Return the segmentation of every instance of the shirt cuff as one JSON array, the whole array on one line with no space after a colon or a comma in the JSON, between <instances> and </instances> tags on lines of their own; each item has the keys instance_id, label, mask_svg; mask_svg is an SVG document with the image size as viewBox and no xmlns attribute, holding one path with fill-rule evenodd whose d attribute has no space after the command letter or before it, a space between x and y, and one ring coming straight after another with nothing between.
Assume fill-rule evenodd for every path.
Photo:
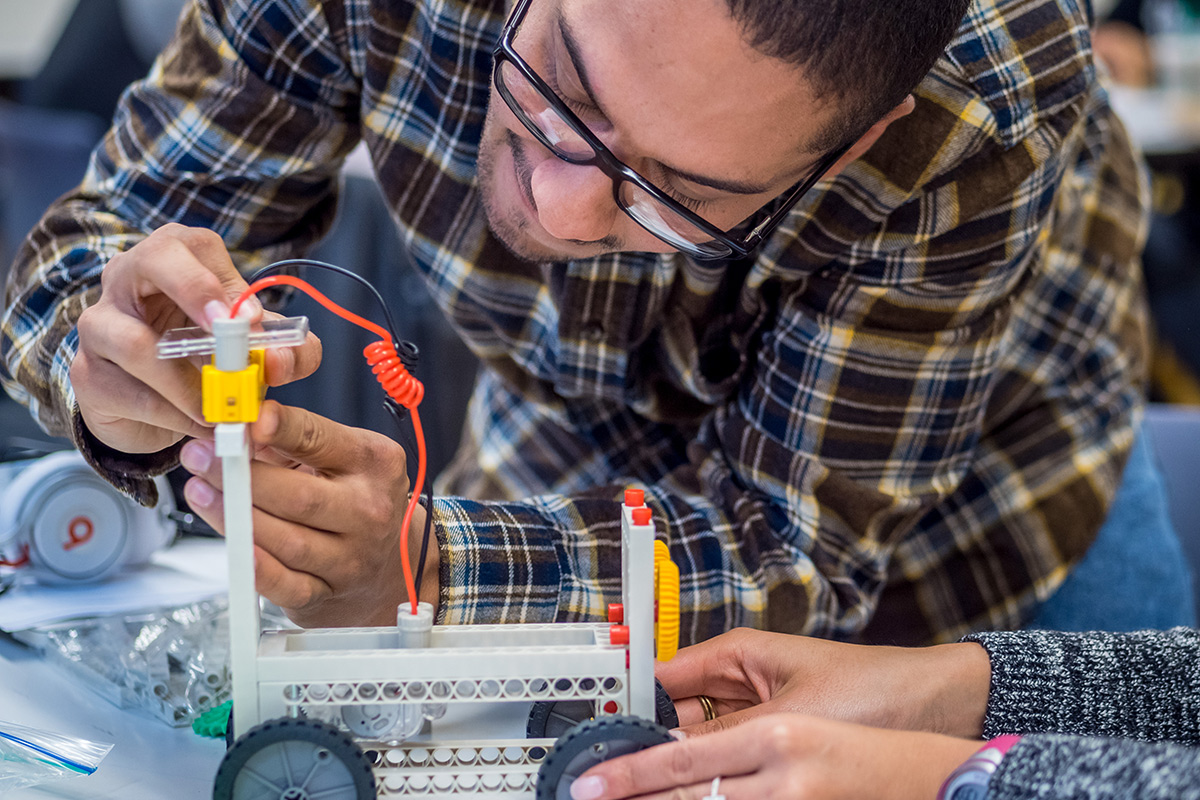
<instances>
[{"instance_id":1,"label":"shirt cuff","mask_svg":"<svg viewBox=\"0 0 1200 800\"><path fill-rule=\"evenodd\" d=\"M561 621L560 602L565 557L559 528L528 504L477 502L455 497L434 498L434 520L440 550L438 624L547 623Z\"/></svg>"}]
</instances>

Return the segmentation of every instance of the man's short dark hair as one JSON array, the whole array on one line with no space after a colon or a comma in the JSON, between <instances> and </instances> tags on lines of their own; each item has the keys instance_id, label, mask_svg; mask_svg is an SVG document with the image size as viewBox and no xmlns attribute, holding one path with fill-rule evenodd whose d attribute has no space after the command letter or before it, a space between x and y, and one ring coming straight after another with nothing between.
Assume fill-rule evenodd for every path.
<instances>
[{"instance_id":1,"label":"man's short dark hair","mask_svg":"<svg viewBox=\"0 0 1200 800\"><path fill-rule=\"evenodd\" d=\"M822 101L831 100L843 105L839 117L812 145L813 150L828 151L856 140L897 105L921 81L945 49L963 19L971 0L726 0L733 18L741 27L749 44L757 51L799 67Z\"/></svg>"}]
</instances>

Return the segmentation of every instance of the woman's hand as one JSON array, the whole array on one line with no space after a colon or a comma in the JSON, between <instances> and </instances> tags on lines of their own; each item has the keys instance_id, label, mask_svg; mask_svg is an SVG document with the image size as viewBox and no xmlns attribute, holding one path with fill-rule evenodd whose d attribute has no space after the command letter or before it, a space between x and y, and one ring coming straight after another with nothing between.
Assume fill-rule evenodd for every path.
<instances>
[{"instance_id":1,"label":"woman's hand","mask_svg":"<svg viewBox=\"0 0 1200 800\"><path fill-rule=\"evenodd\" d=\"M655 673L675 702L681 724L689 734L709 733L737 725L755 717L787 711L880 727L927 731L967 737L980 737L990 688L990 663L984 648L972 643L913 648L854 645L785 634L739 629L680 651L672 661L658 663ZM706 723L698 694L713 699L718 718Z\"/></svg>"},{"instance_id":2,"label":"woman's hand","mask_svg":"<svg viewBox=\"0 0 1200 800\"><path fill-rule=\"evenodd\" d=\"M305 627L395 625L397 607L407 600L400 557L401 526L409 491L404 448L376 432L347 427L301 409L266 401L249 433L256 450L252 470L256 586L260 593L284 609L293 620ZM180 461L194 476L185 487L185 495L191 508L217 530L224 533L220 464L209 442L193 441L184 446ZM435 541L428 554L421 599L436 601L439 558ZM425 510L418 504L410 524L409 549L413 570L417 567Z\"/></svg>"},{"instance_id":3,"label":"woman's hand","mask_svg":"<svg viewBox=\"0 0 1200 800\"><path fill-rule=\"evenodd\" d=\"M932 800L949 774L981 747L982 743L935 734L886 730L795 714L770 714L750 720L738 727L659 746L599 764L576 779L570 789L573 800L613 800L636 797L645 800L700 800L710 794L713 778L720 777L718 793L729 800L807 800Z\"/></svg>"}]
</instances>

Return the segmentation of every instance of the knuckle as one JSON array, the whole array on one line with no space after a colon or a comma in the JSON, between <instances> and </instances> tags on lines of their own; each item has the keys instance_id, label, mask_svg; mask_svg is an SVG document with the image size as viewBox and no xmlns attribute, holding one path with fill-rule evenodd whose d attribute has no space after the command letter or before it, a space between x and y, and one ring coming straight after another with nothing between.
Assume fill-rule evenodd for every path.
<instances>
[{"instance_id":1,"label":"knuckle","mask_svg":"<svg viewBox=\"0 0 1200 800\"><path fill-rule=\"evenodd\" d=\"M172 222L162 226L153 231L147 238L137 244L126 253L127 260L132 261L150 259L161 259L166 255L186 248L186 242L185 238L188 228L181 224Z\"/></svg>"},{"instance_id":2,"label":"knuckle","mask_svg":"<svg viewBox=\"0 0 1200 800\"><path fill-rule=\"evenodd\" d=\"M125 268L126 262L132 258L126 251L115 255L104 266L100 274L100 302L105 302L105 293L111 291L114 283L120 276L121 271ZM85 313L93 307L89 306Z\"/></svg>"},{"instance_id":3,"label":"knuckle","mask_svg":"<svg viewBox=\"0 0 1200 800\"><path fill-rule=\"evenodd\" d=\"M300 497L296 497L288 503L294 501L296 509L296 516L300 519L317 519L325 508L325 500L319 492L301 492ZM298 536L284 536L281 541L288 543L301 538Z\"/></svg>"},{"instance_id":4,"label":"knuckle","mask_svg":"<svg viewBox=\"0 0 1200 800\"><path fill-rule=\"evenodd\" d=\"M313 586L308 581L301 581L292 591L292 600L287 605L298 609L307 610L318 604L319 598Z\"/></svg>"},{"instance_id":5,"label":"knuckle","mask_svg":"<svg viewBox=\"0 0 1200 800\"><path fill-rule=\"evenodd\" d=\"M622 796L633 793L637 776L626 760L619 760L605 766L606 773L605 777L612 793L618 793Z\"/></svg>"},{"instance_id":6,"label":"knuckle","mask_svg":"<svg viewBox=\"0 0 1200 800\"><path fill-rule=\"evenodd\" d=\"M813 785L806 775L796 770L789 770L781 779L772 782L771 798L818 797L817 787Z\"/></svg>"},{"instance_id":7,"label":"knuckle","mask_svg":"<svg viewBox=\"0 0 1200 800\"><path fill-rule=\"evenodd\" d=\"M126 352L142 355L150 354L149 358L154 358L153 354L155 351L159 335L149 327L137 326L123 333L121 349Z\"/></svg>"},{"instance_id":8,"label":"knuckle","mask_svg":"<svg viewBox=\"0 0 1200 800\"><path fill-rule=\"evenodd\" d=\"M172 238L181 238L190 228L178 222L169 222L154 230L147 239L153 239L159 241Z\"/></svg>"},{"instance_id":9,"label":"knuckle","mask_svg":"<svg viewBox=\"0 0 1200 800\"><path fill-rule=\"evenodd\" d=\"M81 349L73 359L69 369L69 378L78 395L80 388L88 385L91 374L91 368L89 356Z\"/></svg>"},{"instance_id":10,"label":"knuckle","mask_svg":"<svg viewBox=\"0 0 1200 800\"><path fill-rule=\"evenodd\" d=\"M317 519L321 517L325 507L324 499L317 493L310 492L298 499L299 510L297 516L301 519ZM284 541L289 542L296 540L302 537L286 537Z\"/></svg>"},{"instance_id":11,"label":"knuckle","mask_svg":"<svg viewBox=\"0 0 1200 800\"><path fill-rule=\"evenodd\" d=\"M76 322L76 326L80 339L89 338L94 331L102 330L97 317L102 314L97 309L100 307L92 305L86 308L81 312Z\"/></svg>"},{"instance_id":12,"label":"knuckle","mask_svg":"<svg viewBox=\"0 0 1200 800\"><path fill-rule=\"evenodd\" d=\"M740 644L744 642L755 635L753 630L747 627L737 627L730 631L728 635L731 640Z\"/></svg>"},{"instance_id":13,"label":"knuckle","mask_svg":"<svg viewBox=\"0 0 1200 800\"><path fill-rule=\"evenodd\" d=\"M285 605L281 593L282 589L278 575L272 570L266 567L262 552L256 552L255 567L255 583L259 592L281 605Z\"/></svg>"},{"instance_id":14,"label":"knuckle","mask_svg":"<svg viewBox=\"0 0 1200 800\"><path fill-rule=\"evenodd\" d=\"M127 387L128 394L125 400L134 412L130 416L135 419L147 419L156 405L158 396L144 384L140 382L132 382L131 386Z\"/></svg>"},{"instance_id":15,"label":"knuckle","mask_svg":"<svg viewBox=\"0 0 1200 800\"><path fill-rule=\"evenodd\" d=\"M204 248L219 247L224 248L224 242L221 236L217 233L209 228L197 227L190 227L182 226L179 238L189 245Z\"/></svg>"},{"instance_id":16,"label":"knuckle","mask_svg":"<svg viewBox=\"0 0 1200 800\"><path fill-rule=\"evenodd\" d=\"M309 558L312 552L311 544L306 536L287 536L282 538L278 547L277 559L289 567L298 568L309 563Z\"/></svg>"},{"instance_id":17,"label":"knuckle","mask_svg":"<svg viewBox=\"0 0 1200 800\"><path fill-rule=\"evenodd\" d=\"M389 475L394 482L407 481L407 460L403 448L383 436L369 441L363 448L363 459L368 468L381 474Z\"/></svg>"},{"instance_id":18,"label":"knuckle","mask_svg":"<svg viewBox=\"0 0 1200 800\"><path fill-rule=\"evenodd\" d=\"M385 493L367 493L360 501L360 506L363 521L370 530L385 530L391 522L401 506Z\"/></svg>"},{"instance_id":19,"label":"knuckle","mask_svg":"<svg viewBox=\"0 0 1200 800\"><path fill-rule=\"evenodd\" d=\"M305 414L300 416L299 422L295 431L297 445L302 452L309 453L319 453L323 447L323 440L320 427L314 415Z\"/></svg>"},{"instance_id":20,"label":"knuckle","mask_svg":"<svg viewBox=\"0 0 1200 800\"><path fill-rule=\"evenodd\" d=\"M768 719L765 723L766 729L765 738L771 751L781 756L798 753L802 749L804 737L803 725L798 717L780 715Z\"/></svg>"},{"instance_id":21,"label":"knuckle","mask_svg":"<svg viewBox=\"0 0 1200 800\"><path fill-rule=\"evenodd\" d=\"M678 784L691 781L693 776L697 771L697 762L692 748L685 743L681 743L672 747L665 766L666 776L671 782Z\"/></svg>"},{"instance_id":22,"label":"knuckle","mask_svg":"<svg viewBox=\"0 0 1200 800\"><path fill-rule=\"evenodd\" d=\"M310 605L313 599L310 588L304 582L293 579L289 580L288 570L263 570L260 566L256 571L256 580L260 593L267 597L281 607L287 609L304 609Z\"/></svg>"}]
</instances>

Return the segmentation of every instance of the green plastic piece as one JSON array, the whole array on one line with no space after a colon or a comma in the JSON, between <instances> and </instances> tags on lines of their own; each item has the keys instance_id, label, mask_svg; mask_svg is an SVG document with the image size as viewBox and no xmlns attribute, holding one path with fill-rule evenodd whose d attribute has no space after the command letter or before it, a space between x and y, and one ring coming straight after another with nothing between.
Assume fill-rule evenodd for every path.
<instances>
[{"instance_id":1,"label":"green plastic piece","mask_svg":"<svg viewBox=\"0 0 1200 800\"><path fill-rule=\"evenodd\" d=\"M199 735L212 738L225 738L229 723L232 701L227 701L202 714L193 721L192 726L194 732Z\"/></svg>"}]
</instances>

